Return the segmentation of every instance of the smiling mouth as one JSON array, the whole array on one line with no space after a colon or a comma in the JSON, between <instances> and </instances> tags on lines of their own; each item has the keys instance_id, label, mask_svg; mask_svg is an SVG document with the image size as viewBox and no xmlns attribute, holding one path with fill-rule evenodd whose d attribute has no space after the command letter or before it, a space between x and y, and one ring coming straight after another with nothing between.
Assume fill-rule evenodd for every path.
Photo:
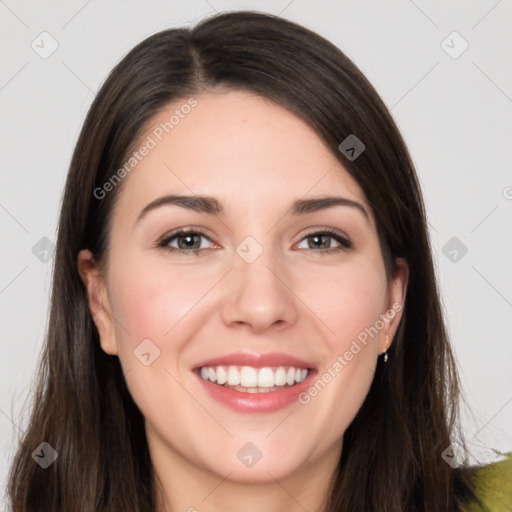
<instances>
[{"instance_id":1,"label":"smiling mouth","mask_svg":"<svg viewBox=\"0 0 512 512\"><path fill-rule=\"evenodd\" d=\"M279 391L292 387L305 380L312 369L293 366L262 367L258 368L247 366L225 365L215 365L202 367L195 370L201 377L201 378L218 386L246 393L265 393Z\"/></svg>"}]
</instances>

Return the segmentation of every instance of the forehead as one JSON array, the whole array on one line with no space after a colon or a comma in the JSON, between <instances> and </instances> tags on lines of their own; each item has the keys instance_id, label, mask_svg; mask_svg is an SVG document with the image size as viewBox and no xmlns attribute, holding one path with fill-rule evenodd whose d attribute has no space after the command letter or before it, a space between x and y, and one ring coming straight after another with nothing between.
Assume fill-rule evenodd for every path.
<instances>
[{"instance_id":1,"label":"forehead","mask_svg":"<svg viewBox=\"0 0 512 512\"><path fill-rule=\"evenodd\" d=\"M273 209L303 196L339 195L359 201L372 215L362 190L309 125L303 120L279 104L246 91L226 91L219 93L206 93L175 101L159 111L146 125L133 149L140 154L137 163L124 179L123 189L118 202L119 207L135 211L159 196L169 193L183 193L216 196L235 208ZM142 151L144 146L150 149Z\"/></svg>"}]
</instances>

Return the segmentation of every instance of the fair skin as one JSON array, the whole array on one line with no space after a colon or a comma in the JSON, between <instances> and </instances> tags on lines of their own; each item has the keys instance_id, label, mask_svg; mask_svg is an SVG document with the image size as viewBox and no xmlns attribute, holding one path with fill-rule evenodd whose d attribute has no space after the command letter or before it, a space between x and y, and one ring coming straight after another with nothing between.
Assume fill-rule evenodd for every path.
<instances>
[{"instance_id":1,"label":"fair skin","mask_svg":"<svg viewBox=\"0 0 512 512\"><path fill-rule=\"evenodd\" d=\"M319 376L349 349L353 340L396 304L404 304L408 272L405 262L399 261L394 279L387 282L373 214L361 189L307 123L279 105L243 91L197 94L198 105L123 179L121 192L114 209L107 261L100 269L87 249L80 252L77 265L88 292L91 313L100 334L102 350L119 357L130 393L144 416L151 459L165 494L165 510L210 512L303 511L320 511L341 453L343 435L367 395L379 355L386 350L386 332L392 343L401 315L399 310L308 405L296 402L276 412L251 414L234 411L213 400L190 370L197 362L237 351L256 353L283 352L314 363ZM140 211L154 199L170 194L213 196L223 203L226 211L220 217L170 204L153 209L137 222ZM354 207L338 206L298 215L285 214L293 200L339 195L363 205L370 218ZM191 227L206 234L195 238L200 254L171 252L155 245L173 230ZM328 236L316 246L310 234L333 228L352 242L353 248L321 254L325 247L340 248L340 242ZM150 366L143 365L132 353L144 339L149 339L162 351ZM235 250L248 235L254 238L264 250L254 262L248 264ZM249 441L264 455L249 469L237 459L237 452ZM184 101L177 101L160 112L150 123L142 141ZM168 244L175 248L187 247L176 239Z\"/></svg>"}]
</instances>

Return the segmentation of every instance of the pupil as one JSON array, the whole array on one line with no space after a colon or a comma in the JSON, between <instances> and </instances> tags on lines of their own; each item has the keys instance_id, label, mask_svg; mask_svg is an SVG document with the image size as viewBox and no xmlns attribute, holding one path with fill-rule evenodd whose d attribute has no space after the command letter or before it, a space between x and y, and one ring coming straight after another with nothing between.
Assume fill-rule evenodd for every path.
<instances>
[{"instance_id":1,"label":"pupil","mask_svg":"<svg viewBox=\"0 0 512 512\"><path fill-rule=\"evenodd\" d=\"M311 237L313 239L315 244L319 241L320 241L320 247L325 248L329 248L329 243L326 236L324 235L315 235ZM321 243L322 237L326 243Z\"/></svg>"},{"instance_id":2,"label":"pupil","mask_svg":"<svg viewBox=\"0 0 512 512\"><path fill-rule=\"evenodd\" d=\"M196 235L182 235L184 236L180 237L179 241L180 248L190 248L195 245L194 240L193 240ZM180 243L180 242L184 240L184 239L188 240L183 244Z\"/></svg>"}]
</instances>

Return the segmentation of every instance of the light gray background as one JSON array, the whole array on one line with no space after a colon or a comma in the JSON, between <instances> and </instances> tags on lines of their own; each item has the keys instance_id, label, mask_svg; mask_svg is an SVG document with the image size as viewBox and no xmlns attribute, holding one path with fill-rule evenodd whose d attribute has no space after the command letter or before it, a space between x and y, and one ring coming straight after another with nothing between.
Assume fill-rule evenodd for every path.
<instances>
[{"instance_id":1,"label":"light gray background","mask_svg":"<svg viewBox=\"0 0 512 512\"><path fill-rule=\"evenodd\" d=\"M493 461L493 449L512 450L512 390L510 372L512 365L512 280L511 276L512 162L512 3L508 0L432 2L407 0L390 2L306 1L301 0L230 2L216 0L176 1L0 1L1 47L0 105L1 113L1 175L0 214L2 247L0 269L1 346L0 363L0 479L4 482L15 446L14 431L26 427L22 406L28 394L46 328L52 261L42 262L31 250L43 236L55 242L59 204L71 153L88 107L107 74L126 52L148 35L165 28L192 24L209 13L240 8L271 12L308 26L335 43L359 66L383 97L403 134L417 168L426 201L432 243L448 323L471 413L464 413L464 424L476 461ZM470 46L457 58L450 57L441 44L455 30ZM31 48L32 42L48 49L51 41L40 42L44 30L59 43L56 51L45 60ZM455 236L467 247L467 253L454 262L444 245ZM450 36L443 45L453 53L464 47L458 36Z\"/></svg>"}]
</instances>

